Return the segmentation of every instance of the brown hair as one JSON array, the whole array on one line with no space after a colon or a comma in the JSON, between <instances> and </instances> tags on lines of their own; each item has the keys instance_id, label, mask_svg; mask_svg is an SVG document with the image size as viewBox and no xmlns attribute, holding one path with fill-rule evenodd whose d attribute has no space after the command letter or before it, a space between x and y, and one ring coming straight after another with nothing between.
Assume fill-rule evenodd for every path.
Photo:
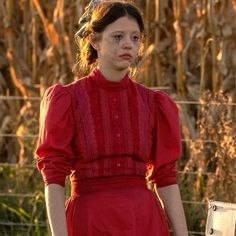
<instances>
[{"instance_id":1,"label":"brown hair","mask_svg":"<svg viewBox=\"0 0 236 236\"><path fill-rule=\"evenodd\" d=\"M93 33L99 33L103 32L106 27L110 24L114 22L118 19L124 16L128 16L136 20L139 26L142 36L144 32L144 25L143 21L142 16L139 10L134 4L130 2L118 1L105 1L98 4L93 10L91 14L91 19L87 20L87 21L83 27L82 32L79 32L78 48L77 61L74 70L75 73L79 71L83 74L88 73L97 61L97 52L90 43L89 39L89 35ZM87 15L88 18L89 11Z\"/></svg>"}]
</instances>

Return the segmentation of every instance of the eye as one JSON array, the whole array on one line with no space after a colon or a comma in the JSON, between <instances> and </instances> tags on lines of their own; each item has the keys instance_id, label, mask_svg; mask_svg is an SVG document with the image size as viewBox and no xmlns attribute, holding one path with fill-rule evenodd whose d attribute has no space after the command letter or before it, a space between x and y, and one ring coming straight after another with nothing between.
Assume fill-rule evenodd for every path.
<instances>
[{"instance_id":1,"label":"eye","mask_svg":"<svg viewBox=\"0 0 236 236\"><path fill-rule=\"evenodd\" d=\"M119 41L124 37L120 34L116 34L118 35L114 35L113 38L114 40L118 42Z\"/></svg>"},{"instance_id":2,"label":"eye","mask_svg":"<svg viewBox=\"0 0 236 236\"><path fill-rule=\"evenodd\" d=\"M134 36L131 36L131 40L134 42L139 42L140 40L140 36L136 35L132 35Z\"/></svg>"}]
</instances>

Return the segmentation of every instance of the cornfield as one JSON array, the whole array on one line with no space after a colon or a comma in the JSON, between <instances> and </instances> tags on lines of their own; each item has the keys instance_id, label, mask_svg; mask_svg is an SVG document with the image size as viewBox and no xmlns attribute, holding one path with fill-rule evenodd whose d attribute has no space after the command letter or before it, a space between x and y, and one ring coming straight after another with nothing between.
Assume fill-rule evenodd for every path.
<instances>
[{"instance_id":1,"label":"cornfield","mask_svg":"<svg viewBox=\"0 0 236 236\"><path fill-rule=\"evenodd\" d=\"M179 179L190 235L204 235L207 209L206 204L209 199L236 203L236 188L236 49L236 0L136 0L143 12L145 23L145 52L138 65L135 80L150 87L157 87L166 91L176 100L180 111L183 145L182 160L178 163ZM0 154L0 199L0 235L48 235L48 230L44 200L42 179L35 166L35 157L34 152L37 141L39 108L39 98L44 92L46 88L55 83L68 83L73 81L75 77L72 72L76 58L76 47L73 36L79 27L77 23L88 1L82 0L2 0L0 4Z\"/></svg>"}]
</instances>

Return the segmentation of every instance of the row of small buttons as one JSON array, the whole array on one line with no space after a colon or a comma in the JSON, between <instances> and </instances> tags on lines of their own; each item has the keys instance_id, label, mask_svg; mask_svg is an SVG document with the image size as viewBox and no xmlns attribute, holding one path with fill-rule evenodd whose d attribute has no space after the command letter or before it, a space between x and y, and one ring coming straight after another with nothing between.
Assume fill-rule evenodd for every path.
<instances>
[{"instance_id":1,"label":"row of small buttons","mask_svg":"<svg viewBox=\"0 0 236 236\"><path fill-rule=\"evenodd\" d=\"M114 117L117 121L119 119L119 115L117 114L115 114ZM116 137L119 138L121 137L121 133L116 133ZM112 99L115 104L117 102L117 98L114 98ZM116 165L117 167L121 167L121 163L118 162Z\"/></svg>"},{"instance_id":2,"label":"row of small buttons","mask_svg":"<svg viewBox=\"0 0 236 236\"><path fill-rule=\"evenodd\" d=\"M117 121L119 119L119 115L115 114L117 115L114 115L114 117ZM120 132L119 134L118 132L116 135L117 138L120 138L121 136ZM113 102L117 103L115 102L117 102L117 98L113 98Z\"/></svg>"}]
</instances>

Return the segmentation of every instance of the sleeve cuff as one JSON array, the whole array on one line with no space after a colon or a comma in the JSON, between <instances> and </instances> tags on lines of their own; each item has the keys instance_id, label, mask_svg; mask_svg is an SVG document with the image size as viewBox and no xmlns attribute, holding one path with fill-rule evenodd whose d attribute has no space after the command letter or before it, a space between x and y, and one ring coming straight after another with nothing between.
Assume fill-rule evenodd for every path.
<instances>
[{"instance_id":1,"label":"sleeve cuff","mask_svg":"<svg viewBox=\"0 0 236 236\"><path fill-rule=\"evenodd\" d=\"M42 170L41 171L41 175L42 173L43 180L45 184L45 187L50 184L58 184L62 186L63 187L65 187L65 182L66 176L59 175L55 176L57 175L52 176L46 172Z\"/></svg>"},{"instance_id":2,"label":"sleeve cuff","mask_svg":"<svg viewBox=\"0 0 236 236\"><path fill-rule=\"evenodd\" d=\"M177 184L177 180L176 177L171 177L167 178L163 179L165 180L160 180L156 182L153 183L156 184L157 189L158 188L165 187L171 185Z\"/></svg>"},{"instance_id":3,"label":"sleeve cuff","mask_svg":"<svg viewBox=\"0 0 236 236\"><path fill-rule=\"evenodd\" d=\"M51 184L57 184L63 187L65 187L65 181L63 182L64 181L52 180L47 180L49 181L44 181L45 184L44 185L45 187Z\"/></svg>"}]
</instances>

